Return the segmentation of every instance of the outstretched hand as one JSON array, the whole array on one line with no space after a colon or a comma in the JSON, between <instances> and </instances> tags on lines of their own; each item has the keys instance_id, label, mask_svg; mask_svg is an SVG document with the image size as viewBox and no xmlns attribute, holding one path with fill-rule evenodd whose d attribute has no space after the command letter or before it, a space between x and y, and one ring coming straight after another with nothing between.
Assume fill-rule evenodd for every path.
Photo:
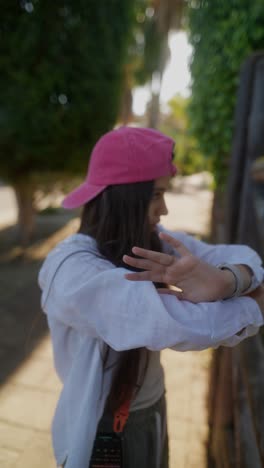
<instances>
[{"instance_id":1,"label":"outstretched hand","mask_svg":"<svg viewBox=\"0 0 264 468\"><path fill-rule=\"evenodd\" d=\"M177 250L179 257L159 252L149 250L137 247L133 247L132 252L136 255L142 258L137 258L126 255L122 259L128 265L144 270L141 272L130 273L125 275L126 279L133 281L143 281L162 282L169 286L175 286L179 289L177 291L166 288L159 289L160 293L172 294L176 296L180 299L190 301L195 303L202 302L208 302L220 300L231 295L235 287L233 274L227 270L221 270L203 261L194 255L179 241L173 237L165 233L160 233L159 237Z\"/></svg>"}]
</instances>

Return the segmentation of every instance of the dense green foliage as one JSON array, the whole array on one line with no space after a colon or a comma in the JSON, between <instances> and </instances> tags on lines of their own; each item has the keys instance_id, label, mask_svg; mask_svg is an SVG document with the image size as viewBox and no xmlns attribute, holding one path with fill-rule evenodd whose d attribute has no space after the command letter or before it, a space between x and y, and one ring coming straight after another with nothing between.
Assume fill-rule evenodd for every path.
<instances>
[{"instance_id":1,"label":"dense green foliage","mask_svg":"<svg viewBox=\"0 0 264 468\"><path fill-rule=\"evenodd\" d=\"M130 75L129 78L131 87L144 85L151 80L152 74L159 69L160 65L164 66L165 63L160 64L159 58L167 38L158 28L158 15L152 5L152 0L134 0L135 20L133 24L132 32L127 50L126 63Z\"/></svg>"},{"instance_id":2,"label":"dense green foliage","mask_svg":"<svg viewBox=\"0 0 264 468\"><path fill-rule=\"evenodd\" d=\"M148 6L148 2L141 2L141 10L145 6L144 10L138 13L137 17L138 21L135 30L135 36L137 48L135 49L137 60L137 66L135 70L135 80L138 85L143 85L147 82L150 81L152 76L156 71L163 70L167 61L169 53L167 43L167 35L160 31L158 25L158 16L156 11L152 7ZM161 61L162 51L166 48L167 54Z\"/></svg>"},{"instance_id":3,"label":"dense green foliage","mask_svg":"<svg viewBox=\"0 0 264 468\"><path fill-rule=\"evenodd\" d=\"M232 140L234 112L239 75L241 65L250 53L264 48L264 7L263 0L192 0L189 4L189 34L191 43L194 49L194 53L191 66L192 80L192 97L190 108L192 131L199 141L202 152L212 160L212 165L216 183L218 187L223 187L225 183Z\"/></svg>"},{"instance_id":4,"label":"dense green foliage","mask_svg":"<svg viewBox=\"0 0 264 468\"><path fill-rule=\"evenodd\" d=\"M41 172L46 170L76 172L86 169L89 151L99 136L115 124L118 110L123 67L129 36L134 19L134 0L56 0L38 0L10 2L0 0L1 11L0 42L0 170L1 176L7 178L12 182L33 172Z\"/></svg>"},{"instance_id":5,"label":"dense green foliage","mask_svg":"<svg viewBox=\"0 0 264 468\"><path fill-rule=\"evenodd\" d=\"M189 130L190 124L187 109L190 99L179 95L177 95L172 98L168 104L169 106L169 112L162 116L160 128L164 133L172 137L176 141L175 154L175 162L180 175L190 175L197 172L210 171L210 161L206 158L203 155L198 149L198 145L196 140Z\"/></svg>"}]
</instances>

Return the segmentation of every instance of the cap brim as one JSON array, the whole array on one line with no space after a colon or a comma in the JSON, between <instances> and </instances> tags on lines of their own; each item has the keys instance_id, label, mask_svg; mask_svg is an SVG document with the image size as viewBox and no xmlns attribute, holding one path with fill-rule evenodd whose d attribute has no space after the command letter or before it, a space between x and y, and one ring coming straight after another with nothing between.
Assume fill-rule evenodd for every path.
<instances>
[{"instance_id":1,"label":"cap brim","mask_svg":"<svg viewBox=\"0 0 264 468\"><path fill-rule=\"evenodd\" d=\"M67 209L72 209L77 208L84 205L86 203L93 199L104 190L107 186L97 185L92 185L85 182L82 184L67 195L64 199L62 203L62 206Z\"/></svg>"}]
</instances>

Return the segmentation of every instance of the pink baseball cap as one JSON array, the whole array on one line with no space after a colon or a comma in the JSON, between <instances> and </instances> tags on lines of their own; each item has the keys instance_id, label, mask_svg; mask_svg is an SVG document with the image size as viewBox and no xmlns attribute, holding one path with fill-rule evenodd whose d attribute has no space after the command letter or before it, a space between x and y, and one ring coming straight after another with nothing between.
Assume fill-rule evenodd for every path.
<instances>
[{"instance_id":1,"label":"pink baseball cap","mask_svg":"<svg viewBox=\"0 0 264 468\"><path fill-rule=\"evenodd\" d=\"M130 183L153 180L163 176L175 175L177 171L172 162L172 156L174 144L173 139L164 135L160 132L156 130L148 128L128 127L124 126L107 133L100 138L92 150L88 171L85 181L78 187L68 194L63 201L62 206L67 209L73 209L81 206L93 199L107 187L113 185Z\"/></svg>"}]
</instances>

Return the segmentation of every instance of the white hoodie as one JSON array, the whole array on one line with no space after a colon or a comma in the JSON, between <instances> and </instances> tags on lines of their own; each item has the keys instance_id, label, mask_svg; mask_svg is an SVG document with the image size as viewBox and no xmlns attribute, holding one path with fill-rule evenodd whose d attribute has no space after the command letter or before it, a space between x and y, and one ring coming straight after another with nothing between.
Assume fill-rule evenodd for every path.
<instances>
[{"instance_id":1,"label":"white hoodie","mask_svg":"<svg viewBox=\"0 0 264 468\"><path fill-rule=\"evenodd\" d=\"M221 345L234 346L247 337L255 334L263 323L263 317L256 302L247 296L223 301L195 304L185 301L179 301L175 296L159 294L151 282L132 282L125 279L126 269L117 267L99 256L94 239L82 234L75 234L59 244L46 258L39 275L39 283L42 290L42 308L47 315L53 346L56 371L63 383L63 388L56 410L52 429L54 451L58 466L66 461L66 468L81 468L88 466L98 423L102 415L111 383L113 368L103 372L103 354L107 344L112 348L110 359L116 360L118 351L141 347L154 351L171 348L177 351L198 350ZM182 242L194 254L211 264L216 265L223 262L248 265L254 273L251 290L255 289L263 280L263 271L260 257L249 247L237 245L221 245L213 246L199 241L183 233L169 233Z\"/></svg>"}]
</instances>

